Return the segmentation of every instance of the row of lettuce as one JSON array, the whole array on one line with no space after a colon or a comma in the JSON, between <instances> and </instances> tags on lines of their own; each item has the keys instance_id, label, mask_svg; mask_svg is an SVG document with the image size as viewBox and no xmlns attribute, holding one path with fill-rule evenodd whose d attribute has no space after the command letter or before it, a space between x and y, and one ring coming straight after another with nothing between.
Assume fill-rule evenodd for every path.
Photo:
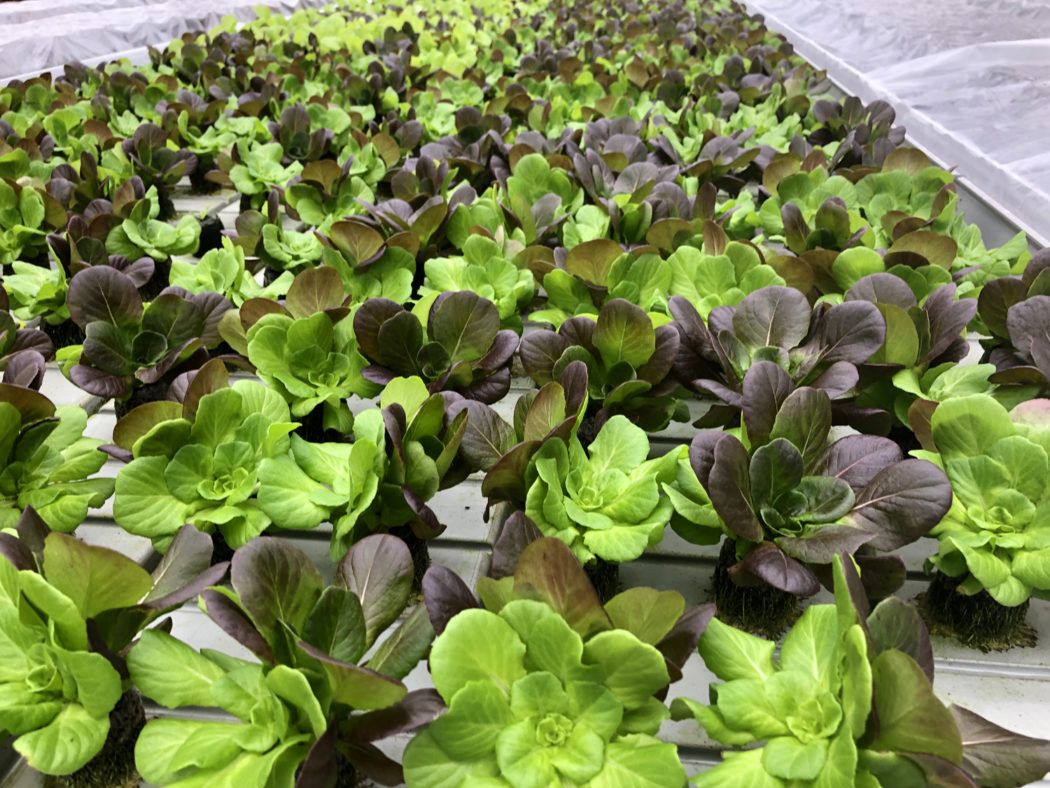
<instances>
[{"instance_id":1,"label":"row of lettuce","mask_svg":"<svg viewBox=\"0 0 1050 788\"><path fill-rule=\"evenodd\" d=\"M666 716L695 717L713 740L732 748L764 740L696 779L702 785L1021 785L1045 774L1048 745L1016 736L934 698L929 635L914 609L892 598L908 577L899 548L936 536L923 612L934 627L982 648L1029 644L1028 601L1050 591L1050 254L1031 254L1023 235L990 249L960 211L952 175L907 146L889 105L840 98L786 44L733 3L438 2L414 10L352 3L183 36L139 66L81 67L0 88L0 458L0 546L10 663L0 725L37 770L118 783L133 766L157 785L344 785L359 776L414 785L679 785L686 779L674 747L654 736ZM426 543L445 530L430 503L473 473L503 534L477 595L446 569L427 567ZM616 588L616 568L659 544L668 525L693 544L722 545L710 606L688 609L676 593ZM111 499L114 520L164 554L152 575L118 554L68 535ZM255 659L190 648L172 636L167 613L193 599ZM698 642L706 666L721 679L708 704L663 700ZM184 195L224 189L241 197L235 224L177 211ZM163 706L216 708L242 721L143 720L137 691ZM333 585L281 534L330 531ZM40 390L50 361L92 401L56 407ZM821 588L836 589L837 606L809 606L773 658L774 645L728 625L777 637ZM112 398L119 417L110 441L84 437L90 412ZM402 770L375 742L416 729ZM428 654L434 690L408 691L401 680ZM108 456L124 463L114 479L99 474ZM689 446L667 438L694 420ZM405 612L414 585L426 602Z\"/></svg>"},{"instance_id":2,"label":"row of lettuce","mask_svg":"<svg viewBox=\"0 0 1050 788\"><path fill-rule=\"evenodd\" d=\"M390 534L373 534L352 545L328 583L309 556L286 540L261 536L235 552L231 561L213 564L211 540L188 524L180 530L152 575L119 553L51 530L30 510L0 542L6 560L0 562L4 689L0 715L17 751L37 770L82 784L123 786L136 773L154 785L332 786L371 781L412 786L489 785L686 786L687 775L675 745L657 737L665 720L696 720L726 751L723 761L691 780L701 786L1020 786L1042 778L1050 765L1050 743L1010 732L960 706L946 706L933 694L933 653L926 628L914 607L891 596L872 608L856 567L845 552L832 560L834 603L809 606L780 645L720 622L711 603L688 608L680 593L636 586L602 603L570 549L558 538L538 537L525 517L513 518L495 550L491 576L479 581L476 595L449 568L433 566L422 579L423 601L408 610L415 568L408 546ZM187 645L172 635L166 614L195 596L208 617L242 646L243 656ZM696 648L715 677L707 703L668 691ZM432 689L409 690L403 680L427 653ZM410 735L401 765L380 748L385 739ZM176 714L145 720L138 693Z\"/></svg>"}]
</instances>

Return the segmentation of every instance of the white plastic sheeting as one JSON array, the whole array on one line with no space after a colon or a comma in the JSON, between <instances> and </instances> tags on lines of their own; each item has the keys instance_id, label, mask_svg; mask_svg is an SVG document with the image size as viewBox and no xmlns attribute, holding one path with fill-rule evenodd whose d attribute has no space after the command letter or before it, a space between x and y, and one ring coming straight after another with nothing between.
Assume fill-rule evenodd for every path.
<instances>
[{"instance_id":1,"label":"white plastic sheeting","mask_svg":"<svg viewBox=\"0 0 1050 788\"><path fill-rule=\"evenodd\" d=\"M956 167L966 186L991 205L1010 215L1013 222L1044 246L1050 238L1050 0L744 0L751 11L763 14L769 27L784 34L802 57L826 71L842 88L868 102L881 97L896 108L898 122L906 127L909 139L948 167Z\"/></svg>"},{"instance_id":2,"label":"white plastic sheeting","mask_svg":"<svg viewBox=\"0 0 1050 788\"><path fill-rule=\"evenodd\" d=\"M290 13L300 7L325 5L323 0L24 0L20 2L0 3L0 80L23 78L76 61L92 64L98 61L136 53L142 61L145 47L162 45L186 32L196 32L208 29L219 23L223 16L232 15L243 21L255 17L253 9L260 5L270 6L275 13Z\"/></svg>"}]
</instances>

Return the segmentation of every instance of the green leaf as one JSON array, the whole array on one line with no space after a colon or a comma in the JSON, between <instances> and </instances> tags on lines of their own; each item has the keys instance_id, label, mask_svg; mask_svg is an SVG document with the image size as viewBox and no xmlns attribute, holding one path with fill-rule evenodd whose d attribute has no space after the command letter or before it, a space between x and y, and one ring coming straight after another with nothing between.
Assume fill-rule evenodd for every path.
<instances>
[{"instance_id":1,"label":"green leaf","mask_svg":"<svg viewBox=\"0 0 1050 788\"><path fill-rule=\"evenodd\" d=\"M221 667L170 635L159 630L153 629L143 632L137 644L131 649L127 661L134 685L145 695L166 708L178 708L186 706L198 706L207 707L215 705L215 699L212 694L212 684L224 676L225 672Z\"/></svg>"},{"instance_id":2,"label":"green leaf","mask_svg":"<svg viewBox=\"0 0 1050 788\"><path fill-rule=\"evenodd\" d=\"M670 680L663 655L652 646L642 642L630 633L622 630L614 630L597 634L584 644L584 663L600 667L603 683L623 704L626 709L638 708L651 697L667 686Z\"/></svg>"},{"instance_id":3,"label":"green leaf","mask_svg":"<svg viewBox=\"0 0 1050 788\"><path fill-rule=\"evenodd\" d=\"M98 718L91 716L80 704L69 704L47 726L18 737L14 742L14 749L26 759L31 767L45 774L61 776L71 774L89 762L101 749L109 732L110 724L108 713Z\"/></svg>"},{"instance_id":4,"label":"green leaf","mask_svg":"<svg viewBox=\"0 0 1050 788\"><path fill-rule=\"evenodd\" d=\"M500 733L515 721L506 695L495 685L485 682L472 682L464 687L453 696L448 712L434 721L428 728L430 734L441 749L450 757L460 761L476 760L494 752L496 741ZM522 683L526 678L515 684L515 693ZM537 677L547 674L532 674Z\"/></svg>"},{"instance_id":5,"label":"green leaf","mask_svg":"<svg viewBox=\"0 0 1050 788\"><path fill-rule=\"evenodd\" d=\"M613 299L605 304L599 313L593 336L594 345L598 350L606 367L611 367L623 360L635 368L641 367L654 353L656 346L655 330L650 319L642 309L622 299Z\"/></svg>"},{"instance_id":6,"label":"green leaf","mask_svg":"<svg viewBox=\"0 0 1050 788\"><path fill-rule=\"evenodd\" d=\"M328 724L324 713L305 675L301 672L285 665L277 665L266 674L265 684L268 689L291 706L300 710L308 723L311 731L316 738L320 738L326 731Z\"/></svg>"},{"instance_id":7,"label":"green leaf","mask_svg":"<svg viewBox=\"0 0 1050 788\"><path fill-rule=\"evenodd\" d=\"M54 627L56 639L61 646L75 650L88 650L86 622L71 599L47 582L44 577L34 571L22 570L19 574L21 589L27 600L50 620Z\"/></svg>"},{"instance_id":8,"label":"green leaf","mask_svg":"<svg viewBox=\"0 0 1050 788\"><path fill-rule=\"evenodd\" d=\"M469 609L453 617L442 634L434 642L430 655L431 676L437 690L447 702L464 686L471 681L491 681L509 696L511 686L526 673L523 665L525 647L512 627L497 615L481 609Z\"/></svg>"},{"instance_id":9,"label":"green leaf","mask_svg":"<svg viewBox=\"0 0 1050 788\"><path fill-rule=\"evenodd\" d=\"M927 753L940 756L955 764L961 763L963 754L960 734L951 713L935 696L929 681L917 663L902 652L890 649L880 654L871 662L875 705L879 721L878 736L870 748L878 750Z\"/></svg>"},{"instance_id":10,"label":"green leaf","mask_svg":"<svg viewBox=\"0 0 1050 788\"><path fill-rule=\"evenodd\" d=\"M306 620L303 632L303 639L336 659L346 662L356 663L365 651L365 622L360 603L356 595L348 590L335 586L326 587Z\"/></svg>"},{"instance_id":11,"label":"green leaf","mask_svg":"<svg viewBox=\"0 0 1050 788\"><path fill-rule=\"evenodd\" d=\"M143 778L153 784L166 785L178 779L180 774L197 769L215 769L224 766L235 758L241 750L238 740L247 726L239 723L160 718L150 720L140 733L135 747L137 768Z\"/></svg>"},{"instance_id":12,"label":"green leaf","mask_svg":"<svg viewBox=\"0 0 1050 788\"><path fill-rule=\"evenodd\" d=\"M403 679L411 671L427 652L435 634L424 604L419 604L412 610L389 636L384 639L368 662L368 667L380 673L398 679Z\"/></svg>"},{"instance_id":13,"label":"green leaf","mask_svg":"<svg viewBox=\"0 0 1050 788\"><path fill-rule=\"evenodd\" d=\"M869 363L896 364L910 368L916 363L920 352L920 337L912 317L898 305L886 303L874 304L881 314L886 324L886 338L884 344L869 359Z\"/></svg>"},{"instance_id":14,"label":"green leaf","mask_svg":"<svg viewBox=\"0 0 1050 788\"><path fill-rule=\"evenodd\" d=\"M819 683L828 684L837 666L838 654L838 631L837 614L834 605L815 605L806 609L785 638L781 649L780 660L781 669L806 673Z\"/></svg>"},{"instance_id":15,"label":"green leaf","mask_svg":"<svg viewBox=\"0 0 1050 788\"><path fill-rule=\"evenodd\" d=\"M655 645L669 633L685 610L685 599L679 593L672 591L660 591L650 588L632 588L617 595L605 604L605 609L616 628L629 631L644 643Z\"/></svg>"},{"instance_id":16,"label":"green leaf","mask_svg":"<svg viewBox=\"0 0 1050 788\"><path fill-rule=\"evenodd\" d=\"M408 744L403 757L403 763L406 781L415 788L443 788L447 786L474 785L480 788L493 788L502 784L498 776L500 772L495 756L464 762L453 759L440 747L427 728Z\"/></svg>"},{"instance_id":17,"label":"green leaf","mask_svg":"<svg viewBox=\"0 0 1050 788\"><path fill-rule=\"evenodd\" d=\"M1000 439L1014 435L1016 430L1006 409L994 399L986 395L972 395L949 400L940 404L934 412L931 423L934 440L938 450L946 460L958 457L971 457L980 456Z\"/></svg>"},{"instance_id":18,"label":"green leaf","mask_svg":"<svg viewBox=\"0 0 1050 788\"><path fill-rule=\"evenodd\" d=\"M700 788L786 788L787 783L769 774L765 769L762 762L762 749L739 752L724 752L722 762L694 777L692 782Z\"/></svg>"},{"instance_id":19,"label":"green leaf","mask_svg":"<svg viewBox=\"0 0 1050 788\"><path fill-rule=\"evenodd\" d=\"M726 624L714 617L699 640L699 652L707 668L720 678L726 681L737 679L753 679L764 680L774 673L773 655L776 644L749 634Z\"/></svg>"},{"instance_id":20,"label":"green leaf","mask_svg":"<svg viewBox=\"0 0 1050 788\"><path fill-rule=\"evenodd\" d=\"M853 784L857 769L857 750L851 731L847 728L843 728L830 742L827 752L827 757L820 773L816 778L813 784L813 788L836 788Z\"/></svg>"},{"instance_id":21,"label":"green leaf","mask_svg":"<svg viewBox=\"0 0 1050 788\"><path fill-rule=\"evenodd\" d=\"M134 605L146 596L154 585L149 574L136 563L116 551L107 548L88 545L76 538L59 533L50 533L45 541L43 568L49 583L74 601L83 618L91 618L104 611Z\"/></svg>"},{"instance_id":22,"label":"green leaf","mask_svg":"<svg viewBox=\"0 0 1050 788\"><path fill-rule=\"evenodd\" d=\"M604 763L601 771L590 782L591 788L673 788L685 785L686 776L674 744L662 742L651 736L637 734L622 737L606 746Z\"/></svg>"},{"instance_id":23,"label":"green leaf","mask_svg":"<svg viewBox=\"0 0 1050 788\"><path fill-rule=\"evenodd\" d=\"M882 258L877 252L862 246L858 246L842 252L836 257L831 269L832 275L839 287L845 292L864 276L885 271L885 265Z\"/></svg>"},{"instance_id":24,"label":"green leaf","mask_svg":"<svg viewBox=\"0 0 1050 788\"><path fill-rule=\"evenodd\" d=\"M812 780L820 774L827 760L828 740L818 739L805 744L791 736L772 738L762 750L762 762L767 772L774 776L789 780Z\"/></svg>"},{"instance_id":25,"label":"green leaf","mask_svg":"<svg viewBox=\"0 0 1050 788\"><path fill-rule=\"evenodd\" d=\"M716 686L717 709L725 725L734 731L745 731L757 739L766 739L777 736L789 735L790 731L784 719L785 715L776 706L770 697L776 693L768 692L766 685L755 679L736 679ZM778 673L773 676L786 676L790 678L799 674ZM780 682L786 684L792 682Z\"/></svg>"},{"instance_id":26,"label":"green leaf","mask_svg":"<svg viewBox=\"0 0 1050 788\"><path fill-rule=\"evenodd\" d=\"M872 704L872 669L869 659L867 638L860 624L854 624L847 630L844 640L844 657L842 671L841 703L846 727L856 735L860 735L865 729Z\"/></svg>"},{"instance_id":27,"label":"green leaf","mask_svg":"<svg viewBox=\"0 0 1050 788\"><path fill-rule=\"evenodd\" d=\"M606 421L588 449L590 455L592 472L596 474L600 480L600 474L604 469L628 472L636 468L645 461L649 453L649 441L645 431L630 422L625 416L617 415Z\"/></svg>"}]
</instances>

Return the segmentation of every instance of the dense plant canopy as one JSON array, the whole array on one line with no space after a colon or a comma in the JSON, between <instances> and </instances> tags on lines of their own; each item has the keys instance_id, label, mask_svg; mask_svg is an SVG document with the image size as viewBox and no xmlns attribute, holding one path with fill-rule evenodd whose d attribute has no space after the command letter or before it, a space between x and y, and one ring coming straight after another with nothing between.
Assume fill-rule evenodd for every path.
<instances>
[{"instance_id":1,"label":"dense plant canopy","mask_svg":"<svg viewBox=\"0 0 1050 788\"><path fill-rule=\"evenodd\" d=\"M99 787L117 782L111 759L155 785L329 788L333 785L683 787L690 777L667 719L695 719L730 752L693 780L703 786L1013 786L1042 777L1050 764L1050 743L1013 734L934 695L932 643L916 608L892 596L930 573L922 607L970 611L981 626L1007 616L1022 627L1029 602L1050 596L1050 258L1019 235L992 249L961 211L954 174L907 144L890 105L838 96L826 78L734 0L658 0L613 4L582 0L436 0L409 6L344 0L280 17L267 9L149 50L148 62L80 66L0 86L0 727L35 770ZM146 723L140 695L164 710ZM745 631L780 634L793 624L780 646ZM808 603L824 587L836 604ZM692 695L711 673L708 697Z\"/></svg>"}]
</instances>

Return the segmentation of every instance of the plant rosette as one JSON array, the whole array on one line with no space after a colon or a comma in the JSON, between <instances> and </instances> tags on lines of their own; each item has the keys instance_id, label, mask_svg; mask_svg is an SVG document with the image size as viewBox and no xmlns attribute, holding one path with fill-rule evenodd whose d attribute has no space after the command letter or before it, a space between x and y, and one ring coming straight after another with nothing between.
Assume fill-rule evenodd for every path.
<instances>
[{"instance_id":1,"label":"plant rosette","mask_svg":"<svg viewBox=\"0 0 1050 788\"><path fill-rule=\"evenodd\" d=\"M929 561L939 573L955 580L957 588L934 606L930 590L923 606L933 622L973 646L1000 648L1016 643L1031 644L1032 636L1023 623L1029 598L1050 596L1050 487L1047 483L1047 457L1050 452L1050 400L1036 399L1017 406L1011 412L989 395L975 394L942 402L932 416L931 429L938 454L922 453L941 465L952 484L953 504L940 524L931 533L939 539L939 552ZM984 599L982 610L970 609L967 617L952 612Z\"/></svg>"},{"instance_id":2,"label":"plant rosette","mask_svg":"<svg viewBox=\"0 0 1050 788\"><path fill-rule=\"evenodd\" d=\"M359 307L353 319L354 330L361 351L370 363L363 371L364 377L377 385L385 385L395 377L417 376L424 380L431 392L452 391L466 398L493 404L509 391L511 377L510 364L519 340L517 333L508 329L500 330L500 314L492 302L469 290L436 294L422 301L411 311L388 299L371 298Z\"/></svg>"},{"instance_id":3,"label":"plant rosette","mask_svg":"<svg viewBox=\"0 0 1050 788\"><path fill-rule=\"evenodd\" d=\"M311 424L317 422L322 428L322 434L307 433L309 439L320 439L328 430L348 434L354 421L345 400L350 396L371 397L379 392L380 387L363 376L367 361L360 351L354 332L354 320L339 276L330 268L305 269L292 281L283 305L268 299L257 298L247 301L238 312L229 312L221 323L220 332L230 345L249 359L260 378L285 399L295 417Z\"/></svg>"},{"instance_id":4,"label":"plant rosette","mask_svg":"<svg viewBox=\"0 0 1050 788\"><path fill-rule=\"evenodd\" d=\"M107 265L98 265L81 270L70 280L68 304L73 321L84 330L86 336L82 348L64 348L69 379L81 389L96 396L115 399L121 415L142 400L156 399L156 389L165 390L172 379L185 370L198 367L208 359L206 348L216 346L220 340L217 330L218 320L232 305L219 294L207 292L192 294L180 288L167 288L153 300L145 304L131 277Z\"/></svg>"},{"instance_id":5,"label":"plant rosette","mask_svg":"<svg viewBox=\"0 0 1050 788\"><path fill-rule=\"evenodd\" d=\"M613 416L606 423L586 450L577 438L549 441L534 455L528 474L532 480L526 496L525 513L545 535L555 537L566 543L583 566L598 560L620 564L634 560L660 541L674 510L671 500L663 493L662 485L672 483L676 478L679 460L687 456L685 447L648 461L650 447L646 433L623 416Z\"/></svg>"},{"instance_id":6,"label":"plant rosette","mask_svg":"<svg viewBox=\"0 0 1050 788\"><path fill-rule=\"evenodd\" d=\"M916 610L892 596L870 610L851 559L836 556L833 569L836 604L810 606L787 634L777 656L775 642L759 638L712 619L700 639L699 652L707 668L723 681L712 685L709 705L685 698L676 699L671 706L675 720L695 718L713 739L736 749L724 751L722 762L691 779L702 787L744 785L777 788L796 786L810 788L927 786L932 784L1018 786L1041 779L1050 766L1050 743L1009 732L965 709L945 706L933 693L933 656L929 636Z\"/></svg>"},{"instance_id":7,"label":"plant rosette","mask_svg":"<svg viewBox=\"0 0 1050 788\"><path fill-rule=\"evenodd\" d=\"M133 638L150 623L224 577L228 565L211 566L211 541L186 526L152 576L130 559L108 548L89 545L68 535L52 531L29 509L14 532L0 533L0 587L0 617L7 649L0 704L0 728L15 737L14 749L56 785L122 786L135 776L131 747L144 720L140 703L127 678L125 656Z\"/></svg>"},{"instance_id":8,"label":"plant rosette","mask_svg":"<svg viewBox=\"0 0 1050 788\"><path fill-rule=\"evenodd\" d=\"M484 609L456 576L443 568L432 568L424 581L424 598L438 634L429 657L430 677L449 710L424 728L410 743L404 755L405 777L409 787L490 785L537 788L568 783L595 788L645 781L663 786L685 786L685 773L674 746L653 736L669 712L658 698L681 667L666 654L677 632L686 643L694 643L713 612L709 605L686 612L684 599L677 593L638 588L622 593L603 606L567 548L555 539L541 539L522 550L516 573L481 589Z\"/></svg>"},{"instance_id":9,"label":"plant rosette","mask_svg":"<svg viewBox=\"0 0 1050 788\"><path fill-rule=\"evenodd\" d=\"M351 443L310 444L293 435L290 455L266 459L260 469L259 504L276 525L285 528L308 529L328 520L333 525L331 555L334 561L340 559L351 545L374 531L408 527L413 541L433 538L445 530L427 503L439 491L464 480L470 470L458 451L467 428L467 414L451 410L442 394L430 394L420 378L395 378L384 388L378 407L365 410L355 415ZM418 576L421 580L428 557L420 550Z\"/></svg>"},{"instance_id":10,"label":"plant rosette","mask_svg":"<svg viewBox=\"0 0 1050 788\"><path fill-rule=\"evenodd\" d=\"M37 391L7 383L0 384L0 528L12 528L28 507L34 507L50 528L68 533L82 522L90 508L101 506L113 494L114 482L108 478L87 478L100 471L107 456L99 450L103 441L82 436L89 420L87 414L80 406L56 406Z\"/></svg>"},{"instance_id":11,"label":"plant rosette","mask_svg":"<svg viewBox=\"0 0 1050 788\"><path fill-rule=\"evenodd\" d=\"M223 238L221 248L212 249L203 255L200 260L193 263L177 259L172 261L169 278L170 284L196 294L211 292L221 294L238 308L249 298L267 298L276 299L286 294L293 280L291 272L284 272L265 287L258 284L251 271L247 270L244 251L228 238Z\"/></svg>"},{"instance_id":12,"label":"plant rosette","mask_svg":"<svg viewBox=\"0 0 1050 788\"><path fill-rule=\"evenodd\" d=\"M890 439L856 434L831 441L832 405L826 392L812 388L793 389L787 373L773 362L759 362L748 371L743 384L743 430L740 438L725 431L701 430L688 449L691 466L735 548L723 580L756 591L767 587L801 598L816 594L835 554L854 554L863 570L864 584L875 599L894 592L904 581L904 563L896 556L879 555L915 541L936 526L951 505L951 487L942 470L927 460L906 459ZM691 508L702 501L695 493L673 501L678 504L677 532L690 541L711 543L706 508ZM773 632L785 622L749 620L743 608L723 611L746 624Z\"/></svg>"},{"instance_id":13,"label":"plant rosette","mask_svg":"<svg viewBox=\"0 0 1050 788\"><path fill-rule=\"evenodd\" d=\"M679 335L674 327L666 325L655 327L650 318L642 309L622 299L612 299L604 304L595 316L572 317L563 322L557 332L548 330L530 331L523 336L518 354L526 373L540 386L559 379L569 364L579 361L586 365L589 399L587 421L581 426L582 438L591 439L608 416L622 414L647 431L660 431L674 418L684 420L689 417L677 395L683 393L671 372L680 346Z\"/></svg>"},{"instance_id":14,"label":"plant rosette","mask_svg":"<svg viewBox=\"0 0 1050 788\"><path fill-rule=\"evenodd\" d=\"M260 503L260 477L265 460L288 454L291 447L288 435L296 426L281 395L255 381L238 381L226 388L224 379L208 391L206 377L201 372L183 403L163 401L140 406L116 423L113 440L128 464L117 473L113 509L115 521L125 530L150 539L162 551L185 522L207 533L219 533L230 547L239 547L264 531L272 521Z\"/></svg>"},{"instance_id":15,"label":"plant rosette","mask_svg":"<svg viewBox=\"0 0 1050 788\"><path fill-rule=\"evenodd\" d=\"M803 293L791 287L769 286L748 294L735 307L723 306L711 311L705 322L691 302L680 296L671 297L668 306L681 340L673 370L678 379L714 403L701 422L702 426L718 426L735 422L746 396L742 385L749 370L758 363L772 363L782 369L792 386L806 386L824 391L831 400L850 400L856 392L859 376L857 367L870 359L886 341L886 324L876 305L862 301L850 301L831 306L823 305L812 307Z\"/></svg>"},{"instance_id":16,"label":"plant rosette","mask_svg":"<svg viewBox=\"0 0 1050 788\"><path fill-rule=\"evenodd\" d=\"M174 717L151 720L136 744L136 762L144 778L155 784L264 785L285 788L308 781L367 776L387 786L401 783L401 769L372 743L428 722L441 708L433 690L409 692L401 680L424 655L434 635L422 605L371 649L405 609L411 590L412 561L406 546L394 537L380 534L355 545L336 569L336 583L326 586L310 558L286 541L263 536L235 552L231 565L231 588L217 586L203 592L200 605L218 625L253 653L259 662L242 660L207 648L199 652L157 629L145 634L127 658L132 679L145 695L168 709L191 707L219 708L235 718L234 723Z\"/></svg>"}]
</instances>

